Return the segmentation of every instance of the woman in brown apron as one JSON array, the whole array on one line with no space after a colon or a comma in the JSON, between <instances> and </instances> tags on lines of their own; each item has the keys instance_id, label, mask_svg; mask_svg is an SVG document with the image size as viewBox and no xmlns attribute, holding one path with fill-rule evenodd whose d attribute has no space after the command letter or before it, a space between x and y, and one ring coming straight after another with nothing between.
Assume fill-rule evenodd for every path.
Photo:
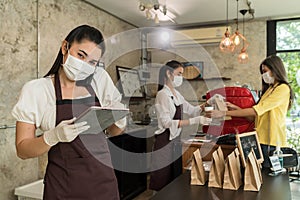
<instances>
[{"instance_id":1,"label":"woman in brown apron","mask_svg":"<svg viewBox=\"0 0 300 200\"><path fill-rule=\"evenodd\" d=\"M155 103L158 121L158 129L155 133L155 141L152 156L152 165L151 163L152 171L150 177L150 183L149 188L156 191L161 189L182 173L182 161L181 156L182 152L180 139L181 127L184 126L196 124L207 124L211 122L211 119L201 116L199 116L204 105L197 106L193 106L187 102L179 92L174 88L181 85L182 81L183 65L177 61L172 60L160 69L159 76L159 85ZM186 120L182 120L182 113L189 114L192 118Z\"/></svg>"},{"instance_id":2,"label":"woman in brown apron","mask_svg":"<svg viewBox=\"0 0 300 200\"><path fill-rule=\"evenodd\" d=\"M52 147L48 153L48 163L44 182L45 186L44 199L114 199L118 199L118 194L116 178L113 169L106 165L110 159L110 155L105 136L102 132L98 134L84 134L69 143L59 143ZM67 119L71 119L87 109L89 106L100 106L99 101L90 85L86 86L91 95L90 97L72 100L63 100L61 94L61 89L59 80L59 76L55 76L55 91L57 99L56 104L57 111L56 114L56 126L62 121ZM101 155L103 160L97 160L98 156ZM94 146L98 147L94 149L90 148ZM81 140L82 138L84 141L84 145Z\"/></svg>"},{"instance_id":3,"label":"woman in brown apron","mask_svg":"<svg viewBox=\"0 0 300 200\"><path fill-rule=\"evenodd\" d=\"M23 87L19 102L14 106L13 114L17 119L16 142L18 156L24 159L41 155L48 151L48 163L44 180L44 199L48 200L81 199L93 200L104 199L119 199L118 188L117 181L112 167L109 149L104 133L100 132L97 134L89 134L88 127L85 122L73 124L74 118L87 109L92 106L106 106L111 99L106 99L105 96L112 95L112 91L116 91L114 86L109 76L104 70L97 67L99 60L105 48L103 42L103 37L99 30L89 26L84 25L76 28L69 33L62 45L62 47L52 68L44 78L34 80L28 83ZM107 130L114 134L120 134L126 122L122 122L117 125L113 125ZM45 131L42 137L35 137L35 130L37 127ZM118 93L114 94L113 98L120 99ZM30 92L33 85L38 91ZM55 109L49 109L53 104ZM110 94L103 92L108 90ZM53 120L53 125L49 121ZM78 135L84 131L84 134Z\"/></svg>"},{"instance_id":4,"label":"woman in brown apron","mask_svg":"<svg viewBox=\"0 0 300 200\"><path fill-rule=\"evenodd\" d=\"M169 183L182 173L182 161L181 154L175 153L179 150L181 150L180 145L180 137L178 137L171 141L169 140L170 134L169 128L168 130L167 128L164 132L158 135L155 135L155 141L153 151L156 151L161 149L165 147L165 148L165 150L161 150L165 157L169 158L170 164L163 168L152 172L151 174L150 189L155 190L159 190ZM181 120L182 110L182 105L178 106L176 106L176 113L173 119L174 120ZM154 156L153 155L152 162L157 163L159 163L162 157ZM166 147L169 143L169 148L166 148ZM172 159L174 158L175 160Z\"/></svg>"}]
</instances>

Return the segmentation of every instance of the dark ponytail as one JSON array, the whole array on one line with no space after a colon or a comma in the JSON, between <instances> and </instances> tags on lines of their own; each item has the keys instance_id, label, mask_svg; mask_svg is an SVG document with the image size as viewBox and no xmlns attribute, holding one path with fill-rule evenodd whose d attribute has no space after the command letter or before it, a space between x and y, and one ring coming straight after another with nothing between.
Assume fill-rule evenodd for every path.
<instances>
[{"instance_id":1,"label":"dark ponytail","mask_svg":"<svg viewBox=\"0 0 300 200\"><path fill-rule=\"evenodd\" d=\"M168 79L167 72L168 71L170 71L172 74L174 70L180 67L183 67L181 63L177 61L173 60L172 60L168 62L164 66L160 68L159 74L158 87L158 91L159 91L163 88L165 84L167 79Z\"/></svg>"}]
</instances>

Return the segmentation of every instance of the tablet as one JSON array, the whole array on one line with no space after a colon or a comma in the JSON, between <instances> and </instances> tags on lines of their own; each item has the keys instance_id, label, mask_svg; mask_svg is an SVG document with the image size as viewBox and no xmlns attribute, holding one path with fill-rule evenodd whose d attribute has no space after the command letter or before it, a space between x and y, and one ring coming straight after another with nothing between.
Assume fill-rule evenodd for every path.
<instances>
[{"instance_id":1,"label":"tablet","mask_svg":"<svg viewBox=\"0 0 300 200\"><path fill-rule=\"evenodd\" d=\"M86 121L89 126L90 124L90 128L82 133L83 134L97 134L105 130L110 126L124 117L129 114L129 109L125 108L120 108L104 107L92 106L85 111L79 115L75 121L75 123Z\"/></svg>"}]
</instances>

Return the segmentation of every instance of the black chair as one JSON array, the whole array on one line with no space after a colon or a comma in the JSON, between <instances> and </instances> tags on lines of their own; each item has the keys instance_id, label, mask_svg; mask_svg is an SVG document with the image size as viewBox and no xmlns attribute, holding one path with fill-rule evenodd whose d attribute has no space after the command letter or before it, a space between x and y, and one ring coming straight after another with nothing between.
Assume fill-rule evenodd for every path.
<instances>
[{"instance_id":1,"label":"black chair","mask_svg":"<svg viewBox=\"0 0 300 200\"><path fill-rule=\"evenodd\" d=\"M300 176L299 169L300 171L298 164L298 154L294 149L287 147L282 147L281 150L283 153L284 154L292 154L292 156L288 156L283 158L283 167L287 169L290 176L290 181L299 180ZM294 176L294 172L296 172L297 173L295 179ZM295 170L291 169L293 168L297 169Z\"/></svg>"}]
</instances>

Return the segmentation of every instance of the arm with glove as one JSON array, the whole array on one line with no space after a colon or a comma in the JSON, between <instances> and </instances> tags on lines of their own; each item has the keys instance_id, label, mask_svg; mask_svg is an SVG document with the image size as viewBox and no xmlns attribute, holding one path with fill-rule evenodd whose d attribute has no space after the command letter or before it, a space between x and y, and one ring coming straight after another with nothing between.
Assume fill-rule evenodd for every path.
<instances>
[{"instance_id":1,"label":"arm with glove","mask_svg":"<svg viewBox=\"0 0 300 200\"><path fill-rule=\"evenodd\" d=\"M75 119L75 118L69 120L65 120L61 122L54 128L44 132L43 136L37 137L35 135L36 129L35 124L32 124L18 121L16 125L16 145L17 153L18 157L24 159L36 157L48 152L50 148L59 142L70 142L74 140L79 134L87 130L89 127L86 122L74 123Z\"/></svg>"},{"instance_id":2,"label":"arm with glove","mask_svg":"<svg viewBox=\"0 0 300 200\"><path fill-rule=\"evenodd\" d=\"M185 126L198 124L198 125L200 124L205 125L209 125L211 123L212 119L204 116L198 116L184 120L179 120L179 122L178 127L182 127Z\"/></svg>"},{"instance_id":3,"label":"arm with glove","mask_svg":"<svg viewBox=\"0 0 300 200\"><path fill-rule=\"evenodd\" d=\"M48 131L44 132L43 137L46 144L50 146L53 146L59 142L70 142L74 140L79 134L87 130L90 126L85 124L87 124L87 122L73 123L76 118L73 118L73 119L60 122L55 128Z\"/></svg>"}]
</instances>

